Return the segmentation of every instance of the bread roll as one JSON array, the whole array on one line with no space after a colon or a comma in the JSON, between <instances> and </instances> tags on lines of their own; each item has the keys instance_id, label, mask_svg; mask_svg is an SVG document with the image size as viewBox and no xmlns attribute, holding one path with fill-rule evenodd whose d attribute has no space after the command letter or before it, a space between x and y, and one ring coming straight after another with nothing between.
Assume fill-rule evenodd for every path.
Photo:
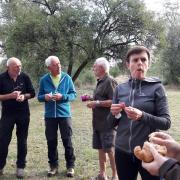
<instances>
[{"instance_id":1,"label":"bread roll","mask_svg":"<svg viewBox=\"0 0 180 180\"><path fill-rule=\"evenodd\" d=\"M148 143L150 142L144 142L144 144L142 150L140 146L136 146L134 149L134 153L137 158L145 162L152 162L153 160L154 159L152 154L149 148L149 147ZM167 154L167 150L165 146L161 146L156 144L151 143L155 148L158 152L159 153L164 156Z\"/></svg>"}]
</instances>

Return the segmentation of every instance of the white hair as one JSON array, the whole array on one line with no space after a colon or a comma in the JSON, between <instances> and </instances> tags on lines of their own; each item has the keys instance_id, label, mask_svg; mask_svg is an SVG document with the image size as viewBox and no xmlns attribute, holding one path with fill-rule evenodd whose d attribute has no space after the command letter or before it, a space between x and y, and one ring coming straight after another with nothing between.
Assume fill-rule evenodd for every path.
<instances>
[{"instance_id":1,"label":"white hair","mask_svg":"<svg viewBox=\"0 0 180 180\"><path fill-rule=\"evenodd\" d=\"M18 58L12 57L8 59L6 63L6 66L9 67L9 65L13 62L17 62L17 61L21 63L21 62Z\"/></svg>"},{"instance_id":2,"label":"white hair","mask_svg":"<svg viewBox=\"0 0 180 180\"><path fill-rule=\"evenodd\" d=\"M50 56L45 60L45 64L48 68L50 66L53 59L57 59L59 62L59 58L56 56Z\"/></svg>"},{"instance_id":3,"label":"white hair","mask_svg":"<svg viewBox=\"0 0 180 180\"><path fill-rule=\"evenodd\" d=\"M105 57L101 57L97 59L96 58L95 64L100 65L103 67L106 73L109 73L110 65L106 58Z\"/></svg>"}]
</instances>

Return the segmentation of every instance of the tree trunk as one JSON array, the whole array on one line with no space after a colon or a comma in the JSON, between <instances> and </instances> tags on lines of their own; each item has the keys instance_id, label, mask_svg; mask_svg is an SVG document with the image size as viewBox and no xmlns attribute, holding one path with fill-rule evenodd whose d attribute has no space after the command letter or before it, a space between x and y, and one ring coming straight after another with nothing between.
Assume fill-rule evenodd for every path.
<instances>
[{"instance_id":1,"label":"tree trunk","mask_svg":"<svg viewBox=\"0 0 180 180\"><path fill-rule=\"evenodd\" d=\"M74 65L73 60L73 46L71 42L70 41L68 45L69 47L69 63L68 67L67 72L70 76L72 75L73 63Z\"/></svg>"},{"instance_id":2,"label":"tree trunk","mask_svg":"<svg viewBox=\"0 0 180 180\"><path fill-rule=\"evenodd\" d=\"M72 78L73 82L75 82L81 72L88 63L89 62L87 58L85 61L81 63L81 64L76 71Z\"/></svg>"}]
</instances>

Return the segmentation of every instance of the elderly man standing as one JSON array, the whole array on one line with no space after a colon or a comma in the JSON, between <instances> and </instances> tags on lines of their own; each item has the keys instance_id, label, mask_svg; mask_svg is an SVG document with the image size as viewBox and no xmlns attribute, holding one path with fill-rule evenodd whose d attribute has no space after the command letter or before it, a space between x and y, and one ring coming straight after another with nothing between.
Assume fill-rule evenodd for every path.
<instances>
[{"instance_id":1,"label":"elderly man standing","mask_svg":"<svg viewBox=\"0 0 180 180\"><path fill-rule=\"evenodd\" d=\"M98 149L99 155L99 161L100 171L97 177L97 179L101 180L105 180L107 179L106 170L106 154L108 154L110 161L112 172L112 180L116 180L117 178L116 168L115 164L114 153L114 149L115 133L114 129L109 128L106 120L108 115L110 112L110 107L112 103L113 93L117 84L117 82L109 76L109 63L106 59L106 58L101 57L101 58L96 59L95 64L94 62L93 69L94 73L97 78L97 83L96 87L94 91L93 100L88 102L87 105L90 108L92 108L93 114L93 147L94 149Z\"/></svg>"},{"instance_id":2,"label":"elderly man standing","mask_svg":"<svg viewBox=\"0 0 180 180\"><path fill-rule=\"evenodd\" d=\"M67 74L61 71L61 65L58 57L54 56L50 56L44 61L49 71L50 72L46 74L41 78L38 96L38 100L41 102L45 102L45 133L47 141L48 150L48 154L50 169L47 175L48 177L56 175L58 172L58 152L57 148L58 140L57 142L58 132L58 126L60 131L61 135L62 142L65 149L65 156L67 171L67 177L74 177L74 164L75 160L74 151L71 138L72 136L71 117L70 106L69 102L76 98L76 93L71 77Z\"/></svg>"},{"instance_id":3,"label":"elderly man standing","mask_svg":"<svg viewBox=\"0 0 180 180\"><path fill-rule=\"evenodd\" d=\"M24 169L26 164L27 146L28 129L29 125L30 118L30 114L28 102L28 99L35 97L35 91L33 87L30 79L25 73L21 72L21 61L14 57L7 60L7 71L1 74L0 75L0 100L2 103L2 112L0 122L0 175L4 174L3 173L3 169L5 165L8 152L8 147L12 137L12 132L14 128L14 125L16 125L17 147L17 159L16 163L17 167L16 172L17 178L24 178Z\"/></svg>"}]
</instances>

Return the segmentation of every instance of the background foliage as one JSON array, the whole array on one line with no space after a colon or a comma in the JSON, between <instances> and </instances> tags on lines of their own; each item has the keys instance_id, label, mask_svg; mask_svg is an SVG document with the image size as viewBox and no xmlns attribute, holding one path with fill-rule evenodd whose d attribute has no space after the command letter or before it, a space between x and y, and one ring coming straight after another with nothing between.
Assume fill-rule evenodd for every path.
<instances>
[{"instance_id":1,"label":"background foliage","mask_svg":"<svg viewBox=\"0 0 180 180\"><path fill-rule=\"evenodd\" d=\"M77 0L66 1L60 0L7 0L5 1L1 1L3 23L0 28L1 34L1 38L3 42L3 48L8 57L15 56L23 60L24 68L31 76L34 82L38 82L40 76L45 72L44 61L49 55L57 55L60 59L64 70L68 72L72 77L74 81L78 78L83 69L88 69L97 57L104 56L110 60L112 59L118 62L118 66L122 71L123 67L123 59L128 47L134 44L143 44L150 48L155 47L160 47L164 41L164 28L162 19L157 19L152 12L148 12L141 0L83 0L85 1Z\"/></svg>"}]
</instances>

